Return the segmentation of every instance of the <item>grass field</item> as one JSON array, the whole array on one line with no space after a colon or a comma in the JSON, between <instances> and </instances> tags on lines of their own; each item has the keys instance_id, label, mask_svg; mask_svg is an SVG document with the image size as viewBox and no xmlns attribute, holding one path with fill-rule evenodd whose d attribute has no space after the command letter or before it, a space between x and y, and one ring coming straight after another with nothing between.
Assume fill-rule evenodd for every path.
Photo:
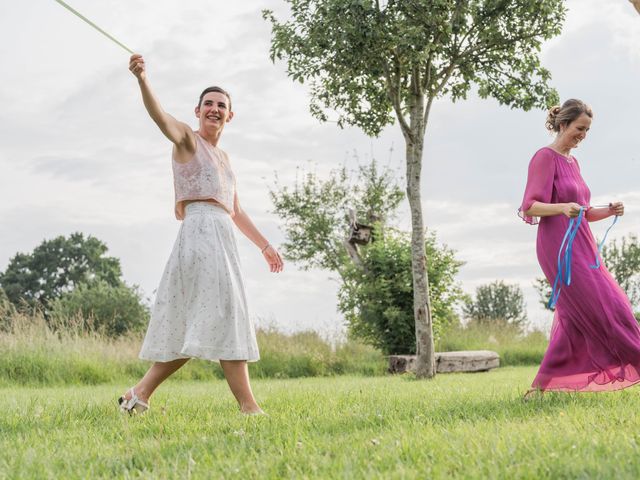
<instances>
[{"instance_id":1,"label":"grass field","mask_svg":"<svg viewBox=\"0 0 640 480\"><path fill-rule=\"evenodd\" d=\"M485 373L439 375L434 381L417 381L411 377L338 377L255 380L253 389L269 416L248 418L239 414L224 381L168 381L153 399L152 410L141 417L120 416L114 400L127 385L34 387L15 386L0 388L0 478L147 478L151 479L356 478L531 478L590 478L640 479L640 389L634 388L620 392L600 394L554 394L523 403L521 399L535 372L535 367L507 367Z\"/></svg>"}]
</instances>

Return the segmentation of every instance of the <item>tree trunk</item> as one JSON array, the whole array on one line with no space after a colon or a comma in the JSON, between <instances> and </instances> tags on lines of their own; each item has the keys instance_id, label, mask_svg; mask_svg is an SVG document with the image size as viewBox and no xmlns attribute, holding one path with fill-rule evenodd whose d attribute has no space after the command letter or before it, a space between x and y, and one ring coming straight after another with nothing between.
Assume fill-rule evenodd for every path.
<instances>
[{"instance_id":1,"label":"tree trunk","mask_svg":"<svg viewBox=\"0 0 640 480\"><path fill-rule=\"evenodd\" d=\"M424 96L420 94L415 94L409 103L410 121L410 132L405 132L406 152L406 167L407 195L410 206L412 226L412 271L414 295L414 310L416 341L416 378L432 378L436 372L435 354L432 330L432 320L428 286L427 261L425 247L425 230L423 224L423 220L421 200L421 171L425 129L424 108Z\"/></svg>"}]
</instances>

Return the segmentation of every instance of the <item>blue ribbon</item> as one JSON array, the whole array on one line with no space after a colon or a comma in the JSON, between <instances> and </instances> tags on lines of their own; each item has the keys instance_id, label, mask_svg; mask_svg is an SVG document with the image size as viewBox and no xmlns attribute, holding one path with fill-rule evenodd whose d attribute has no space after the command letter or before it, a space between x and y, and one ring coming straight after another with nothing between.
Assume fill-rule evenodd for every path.
<instances>
[{"instance_id":1,"label":"blue ribbon","mask_svg":"<svg viewBox=\"0 0 640 480\"><path fill-rule=\"evenodd\" d=\"M552 289L551 296L549 300L548 307L553 310L555 307L561 291L563 283L568 286L571 284L571 263L573 242L578 231L584 215L584 207L581 207L578 216L570 219L569 224L562 241L558 254L558 268Z\"/></svg>"},{"instance_id":2,"label":"blue ribbon","mask_svg":"<svg viewBox=\"0 0 640 480\"><path fill-rule=\"evenodd\" d=\"M589 266L593 269L598 269L600 266L600 259L603 246L606 240L608 234L611 229L616 223L618 220L618 216L616 215L611 225L608 227L602 240L598 245L598 250L595 258L595 262L594 265Z\"/></svg>"},{"instance_id":3,"label":"blue ribbon","mask_svg":"<svg viewBox=\"0 0 640 480\"><path fill-rule=\"evenodd\" d=\"M577 218L571 218L561 244L558 254L558 270L553 284L551 296L548 303L548 307L554 310L561 291L563 284L569 286L571 282L571 263L573 242L578 231L584 214L585 207L581 207ZM602 241L599 243L594 265L590 265L590 268L595 269L600 268L600 258L602 249L607 237L608 233L618 220L618 216L615 216L614 220L606 231Z\"/></svg>"}]
</instances>

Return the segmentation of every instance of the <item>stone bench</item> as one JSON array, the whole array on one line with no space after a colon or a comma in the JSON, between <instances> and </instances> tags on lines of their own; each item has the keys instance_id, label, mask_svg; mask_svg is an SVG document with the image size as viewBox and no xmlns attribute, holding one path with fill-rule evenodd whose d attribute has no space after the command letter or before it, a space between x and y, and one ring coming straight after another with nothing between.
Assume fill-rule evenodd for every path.
<instances>
[{"instance_id":1,"label":"stone bench","mask_svg":"<svg viewBox=\"0 0 640 480\"><path fill-rule=\"evenodd\" d=\"M482 350L480 351L466 351L446 352L436 353L436 373L463 372L471 372L486 371L498 367L500 362L498 353L491 351ZM415 355L391 355L389 358L389 373L394 373L415 372Z\"/></svg>"}]
</instances>

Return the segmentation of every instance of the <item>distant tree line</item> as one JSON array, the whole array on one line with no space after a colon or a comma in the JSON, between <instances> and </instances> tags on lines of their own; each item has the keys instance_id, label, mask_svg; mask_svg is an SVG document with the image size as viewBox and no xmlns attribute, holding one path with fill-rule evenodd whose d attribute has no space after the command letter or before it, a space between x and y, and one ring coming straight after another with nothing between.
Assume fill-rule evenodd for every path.
<instances>
[{"instance_id":1,"label":"distant tree line","mask_svg":"<svg viewBox=\"0 0 640 480\"><path fill-rule=\"evenodd\" d=\"M30 253L17 253L10 261L4 272L0 272L0 301L4 305L2 311L40 311L51 325L65 325L63 319L79 315L85 319L87 327L110 336L122 335L128 331L139 329L148 322L149 311L137 286L129 286L123 281L119 259L106 255L108 248L103 242L92 236L85 237L82 233L76 232L67 237L59 236L50 240L45 240ZM0 326L8 327L8 319L0 319Z\"/></svg>"}]
</instances>

